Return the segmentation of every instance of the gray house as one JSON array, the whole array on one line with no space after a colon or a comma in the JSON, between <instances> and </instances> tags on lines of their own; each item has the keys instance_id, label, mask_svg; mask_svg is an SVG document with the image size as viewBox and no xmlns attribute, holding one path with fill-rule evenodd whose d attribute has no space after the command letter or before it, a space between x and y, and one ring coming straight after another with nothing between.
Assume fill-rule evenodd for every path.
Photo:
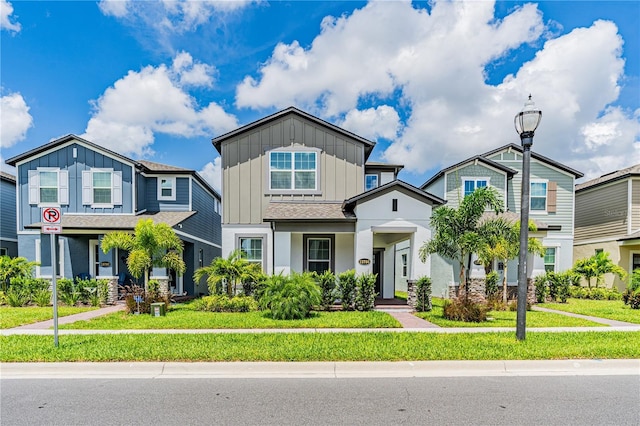
<instances>
[{"instance_id":1,"label":"gray house","mask_svg":"<svg viewBox=\"0 0 640 426\"><path fill-rule=\"evenodd\" d=\"M16 181L15 176L0 170L0 256L6 255L12 257L18 256L18 246L16 222Z\"/></svg>"},{"instance_id":2,"label":"gray house","mask_svg":"<svg viewBox=\"0 0 640 426\"><path fill-rule=\"evenodd\" d=\"M359 273L372 272L378 274L377 292L381 298L393 298L395 291L395 244L406 240L408 257L417 258L420 244L430 236L429 220L433 207L443 204L443 200L397 179L401 165L367 162L375 143L295 108L291 107L213 139L213 144L221 155L223 196L222 252L224 257L234 249L241 249L250 261L259 263L266 273L314 271L321 272L329 269L337 273L352 269ZM429 263L413 262L406 273L410 280L429 274Z\"/></svg>"},{"instance_id":3,"label":"gray house","mask_svg":"<svg viewBox=\"0 0 640 426\"><path fill-rule=\"evenodd\" d=\"M147 161L136 161L76 136L68 135L12 158L6 161L17 168L17 206L18 253L29 260L41 262L35 273L40 277L52 277L49 234L41 234L43 207L58 207L62 212L57 275L68 278L86 276L109 279L113 282L127 280L126 253L113 250L104 254L100 248L100 239L109 231L118 230L131 231L141 218L169 224L184 243L183 259L187 266L186 273L180 277L164 269L154 269L153 276L175 294L197 294L206 292L206 285L193 282L192 276L195 269L211 262L221 251L221 236L220 195L194 171Z\"/></svg>"},{"instance_id":4,"label":"gray house","mask_svg":"<svg viewBox=\"0 0 640 426\"><path fill-rule=\"evenodd\" d=\"M576 179L582 177L582 173L532 151L530 182L530 217L538 226L539 235L531 235L541 238L545 251L544 258L532 257L529 262L533 267L530 272L535 275L549 271L565 271L573 266L574 217L574 185ZM482 154L472 157L441 170L423 184L421 188L446 200L449 206L457 207L463 197L480 187L490 186L496 188L504 201L507 216L519 220L520 211L522 154L522 148L515 144L508 144ZM455 283L458 279L457 267L448 260L433 255L431 268L435 294L441 295L447 293L447 283ZM515 286L517 282L517 259L509 263L507 280L508 284ZM502 275L503 265L497 264L493 267Z\"/></svg>"}]
</instances>

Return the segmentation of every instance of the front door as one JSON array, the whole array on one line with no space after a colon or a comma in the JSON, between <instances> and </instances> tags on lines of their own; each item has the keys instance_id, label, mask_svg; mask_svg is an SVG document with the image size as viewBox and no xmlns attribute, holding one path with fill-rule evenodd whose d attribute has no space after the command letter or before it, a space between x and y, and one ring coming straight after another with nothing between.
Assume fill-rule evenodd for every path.
<instances>
[{"instance_id":1,"label":"front door","mask_svg":"<svg viewBox=\"0 0 640 426\"><path fill-rule=\"evenodd\" d=\"M373 256L373 273L376 274L375 290L377 297L382 298L383 296L382 292L383 272L383 257L384 249L374 249Z\"/></svg>"}]
</instances>

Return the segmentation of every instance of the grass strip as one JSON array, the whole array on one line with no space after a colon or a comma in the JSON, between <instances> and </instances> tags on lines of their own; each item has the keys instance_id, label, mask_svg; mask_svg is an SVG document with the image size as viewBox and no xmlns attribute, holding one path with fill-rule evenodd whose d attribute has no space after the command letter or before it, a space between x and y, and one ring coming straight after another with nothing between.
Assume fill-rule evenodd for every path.
<instances>
[{"instance_id":1,"label":"grass strip","mask_svg":"<svg viewBox=\"0 0 640 426\"><path fill-rule=\"evenodd\" d=\"M640 332L528 333L525 341L517 341L513 333L446 334L370 332L369 333L235 334L177 334L63 335L59 337L59 347L55 349L51 336L17 335L0 337L0 362L54 362L183 361L397 361L420 360L500 360L591 359L640 358Z\"/></svg>"},{"instance_id":2,"label":"grass strip","mask_svg":"<svg viewBox=\"0 0 640 426\"><path fill-rule=\"evenodd\" d=\"M96 330L149 329L258 329L281 328L397 328L401 327L399 322L386 313L374 311L370 312L314 312L311 317L303 320L275 320L269 317L269 312L229 313L218 313L197 311L193 310L187 305L178 305L173 308L163 317L154 317L148 314L134 315L119 312L85 321L78 321L74 323L60 326L61 329L92 329Z\"/></svg>"},{"instance_id":3,"label":"grass strip","mask_svg":"<svg viewBox=\"0 0 640 426\"><path fill-rule=\"evenodd\" d=\"M568 312L626 322L640 324L640 310L631 309L629 305L625 305L623 301L620 301L577 299L571 298L565 303L545 303L536 305L546 308Z\"/></svg>"},{"instance_id":4,"label":"grass strip","mask_svg":"<svg viewBox=\"0 0 640 426\"><path fill-rule=\"evenodd\" d=\"M456 321L450 320L443 318L443 306L444 300L439 298L433 298L432 302L433 308L430 312L417 312L415 315L432 323L444 327L516 327L517 313L514 311L492 311L488 312L487 316L490 320L479 323ZM536 311L527 311L526 318L526 327L606 327L606 325L578 318L574 318L559 314Z\"/></svg>"},{"instance_id":5,"label":"grass strip","mask_svg":"<svg viewBox=\"0 0 640 426\"><path fill-rule=\"evenodd\" d=\"M5 306L0 308L0 329L6 329L37 322L49 320L53 318L53 307L9 307ZM94 307L78 307L58 306L58 317L61 317L97 309Z\"/></svg>"}]
</instances>

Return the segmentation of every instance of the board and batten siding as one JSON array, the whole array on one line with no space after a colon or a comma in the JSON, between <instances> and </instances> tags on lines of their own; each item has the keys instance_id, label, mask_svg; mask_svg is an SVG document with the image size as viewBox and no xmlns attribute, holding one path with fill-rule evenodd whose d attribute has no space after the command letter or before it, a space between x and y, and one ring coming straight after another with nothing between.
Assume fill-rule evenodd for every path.
<instances>
[{"instance_id":1,"label":"board and batten siding","mask_svg":"<svg viewBox=\"0 0 640 426\"><path fill-rule=\"evenodd\" d=\"M16 179L20 195L20 205L19 229L23 230L26 225L41 222L41 208L34 204L29 205L29 170L35 170L39 167L59 168L68 171L69 204L60 206L62 214L69 213L133 213L133 167L101 153L90 149L81 144L71 143L44 155L39 156L18 166ZM112 208L93 208L89 205L84 205L82 199L82 172L94 168L108 168L122 172L122 205L117 205ZM74 148L77 149L77 155L74 159L73 152Z\"/></svg>"},{"instance_id":2,"label":"board and batten siding","mask_svg":"<svg viewBox=\"0 0 640 426\"><path fill-rule=\"evenodd\" d=\"M640 178L635 178L631 180L632 189L631 204L631 232L633 233L640 230Z\"/></svg>"},{"instance_id":3,"label":"board and batten siding","mask_svg":"<svg viewBox=\"0 0 640 426\"><path fill-rule=\"evenodd\" d=\"M16 183L4 179L0 179L0 205L2 209L0 223L0 237L14 240L17 240L16 215Z\"/></svg>"},{"instance_id":4,"label":"board and batten siding","mask_svg":"<svg viewBox=\"0 0 640 426\"><path fill-rule=\"evenodd\" d=\"M628 185L627 181L621 181L613 184L600 186L591 190L582 191L576 194L576 213L575 242L585 241L610 237L620 237L627 234Z\"/></svg>"},{"instance_id":5,"label":"board and batten siding","mask_svg":"<svg viewBox=\"0 0 640 426\"><path fill-rule=\"evenodd\" d=\"M189 177L176 177L176 188L175 186L176 195L175 200L158 200L158 191L157 187L158 183L158 177L154 176L146 177L146 196L145 205L147 210L152 212L157 211L189 211Z\"/></svg>"},{"instance_id":6,"label":"board and batten siding","mask_svg":"<svg viewBox=\"0 0 640 426\"><path fill-rule=\"evenodd\" d=\"M223 195L223 219L225 224L260 224L267 206L271 200L288 201L315 200L342 201L364 191L364 147L361 142L347 138L318 124L295 115L289 115L255 128L232 139L222 143ZM293 194L267 194L265 181L268 177L268 163L265 154L275 148L296 147L316 148L320 150L318 155L319 167L318 171L319 193L311 195Z\"/></svg>"},{"instance_id":7,"label":"board and batten siding","mask_svg":"<svg viewBox=\"0 0 640 426\"><path fill-rule=\"evenodd\" d=\"M178 230L214 244L221 245L221 218L219 214L215 212L215 198L197 182L194 179L191 183L192 187L192 209L197 213L182 222L182 228L178 228Z\"/></svg>"},{"instance_id":8,"label":"board and batten siding","mask_svg":"<svg viewBox=\"0 0 640 426\"><path fill-rule=\"evenodd\" d=\"M446 195L447 205L456 209L460 204L460 199L464 197L464 189L463 180L466 178L488 178L488 184L498 190L503 200L505 197L506 174L487 167L481 164L468 164L445 174L446 178Z\"/></svg>"}]
</instances>

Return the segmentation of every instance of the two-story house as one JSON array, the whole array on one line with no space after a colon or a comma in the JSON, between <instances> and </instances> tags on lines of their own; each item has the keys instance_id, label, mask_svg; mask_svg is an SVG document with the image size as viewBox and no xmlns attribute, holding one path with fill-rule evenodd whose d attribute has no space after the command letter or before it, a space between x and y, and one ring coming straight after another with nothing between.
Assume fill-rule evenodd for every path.
<instances>
[{"instance_id":1,"label":"two-story house","mask_svg":"<svg viewBox=\"0 0 640 426\"><path fill-rule=\"evenodd\" d=\"M58 207L62 213L57 272L59 276L70 278L84 276L122 281L127 272L126 253L114 249L105 254L100 247L100 241L104 234L116 230L132 231L139 220L146 219L169 224L184 243L183 259L187 265L186 273L180 277L165 269L154 269L153 276L175 294L198 294L207 292L205 283L194 283L192 276L195 269L211 262L221 251L221 200L219 194L194 171L147 161L136 161L74 135L68 135L9 159L7 163L17 168L16 189L18 248L19 255L40 263L36 270L37 277L51 277L50 235L41 233L43 207Z\"/></svg>"},{"instance_id":2,"label":"two-story house","mask_svg":"<svg viewBox=\"0 0 640 426\"><path fill-rule=\"evenodd\" d=\"M213 145L221 155L223 196L222 252L224 256L239 248L251 262L259 263L267 274L329 270L339 273L351 269L359 273L372 272L378 274L377 292L381 298L393 298L395 277L395 243L409 241L408 255L417 259L419 246L431 235L429 224L432 208L442 204L443 200L396 178L402 166L367 162L375 143L298 109L290 107L213 139ZM413 262L408 274L411 279L430 274L429 263Z\"/></svg>"},{"instance_id":3,"label":"two-story house","mask_svg":"<svg viewBox=\"0 0 640 426\"><path fill-rule=\"evenodd\" d=\"M16 181L15 176L0 170L0 256L7 256L14 257L18 256L18 246L16 222Z\"/></svg>"},{"instance_id":4,"label":"two-story house","mask_svg":"<svg viewBox=\"0 0 640 426\"><path fill-rule=\"evenodd\" d=\"M573 263L574 213L574 187L575 179L582 177L582 173L532 151L530 171L530 217L538 226L539 233L531 235L540 237L545 248L544 259L533 255L529 261L534 266L529 270L533 276L546 271L564 271L571 268ZM441 170L423 184L421 188L446 200L449 206L457 207L463 197L480 187L490 186L496 188L504 201L506 216L517 221L520 215L522 154L521 145L509 144L465 160ZM447 294L446 283L456 283L459 275L458 267L449 260L432 256L432 276L434 284L433 294ZM517 258L509 264L507 270L507 283L513 286L517 286ZM502 275L503 265L497 264L494 268Z\"/></svg>"},{"instance_id":5,"label":"two-story house","mask_svg":"<svg viewBox=\"0 0 640 426\"><path fill-rule=\"evenodd\" d=\"M600 251L608 252L612 260L629 273L640 267L640 164L612 172L595 179L576 185L575 190L576 207L575 218L574 259L588 258ZM614 286L622 291L627 285L618 277L608 273L605 277L605 284L609 287Z\"/></svg>"}]
</instances>

